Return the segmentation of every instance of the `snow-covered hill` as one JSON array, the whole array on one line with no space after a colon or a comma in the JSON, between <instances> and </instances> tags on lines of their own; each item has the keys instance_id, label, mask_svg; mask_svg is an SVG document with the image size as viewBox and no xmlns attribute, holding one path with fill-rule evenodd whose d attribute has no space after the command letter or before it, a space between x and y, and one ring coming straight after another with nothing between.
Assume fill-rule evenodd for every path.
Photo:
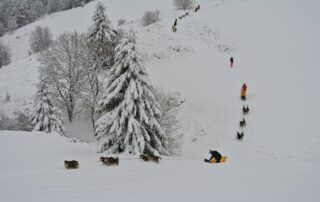
<instances>
[{"instance_id":1,"label":"snow-covered hill","mask_svg":"<svg viewBox=\"0 0 320 202\"><path fill-rule=\"evenodd\" d=\"M201 9L178 22L178 33L172 33L171 29L174 19L185 12L172 10L171 0L158 1L154 0L117 1L103 0L107 8L107 12L115 26L118 19L124 18L129 21L123 28L136 30L140 49L144 54L147 68L153 81L158 85L170 91L178 91L186 101L182 106L180 117L184 137L182 152L180 158L166 158L158 165L146 164L132 157L120 156L120 167L105 168L99 164L93 147L83 143L70 143L58 137L39 134L25 133L0 132L0 162L8 162L0 165L0 201L99 201L103 200L124 201L213 201L317 201L320 196L316 188L320 185L320 129L318 125L320 110L319 71L320 36L319 15L320 3L315 0L302 1L296 0L200 0ZM97 0L84 7L51 15L1 38L13 49L13 63L0 69L0 109L9 112L27 107L34 90L32 85L37 82L37 56L28 56L28 41L31 30L37 25L47 25L56 36L65 31L86 31L91 22L91 17ZM161 21L147 27L142 27L138 19L146 9L161 9ZM207 165L202 162L209 149L216 149L228 156L228 163L219 165ZM251 111L246 117L248 125L244 130L245 138L240 142L235 139L236 132L241 130L237 124L242 118L241 108L244 103L250 105ZM61 163L67 158L80 160L80 169L76 171L65 171ZM239 97L240 87L244 81L248 84L248 101L242 102ZM13 97L10 103L2 102L7 92ZM228 62L231 55L235 60L235 68L230 68Z\"/></svg>"}]
</instances>

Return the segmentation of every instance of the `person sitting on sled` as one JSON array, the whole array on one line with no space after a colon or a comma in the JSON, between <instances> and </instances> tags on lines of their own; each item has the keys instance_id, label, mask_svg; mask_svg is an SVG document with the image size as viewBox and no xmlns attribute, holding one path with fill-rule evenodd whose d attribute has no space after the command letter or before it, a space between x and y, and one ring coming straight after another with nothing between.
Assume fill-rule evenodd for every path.
<instances>
[{"instance_id":1,"label":"person sitting on sled","mask_svg":"<svg viewBox=\"0 0 320 202\"><path fill-rule=\"evenodd\" d=\"M220 163L220 161L222 157L222 156L218 151L214 150L210 150L209 153L211 154L211 158L208 160L209 159L204 159L205 162L211 162L213 158L214 159L216 160L216 163Z\"/></svg>"}]
</instances>

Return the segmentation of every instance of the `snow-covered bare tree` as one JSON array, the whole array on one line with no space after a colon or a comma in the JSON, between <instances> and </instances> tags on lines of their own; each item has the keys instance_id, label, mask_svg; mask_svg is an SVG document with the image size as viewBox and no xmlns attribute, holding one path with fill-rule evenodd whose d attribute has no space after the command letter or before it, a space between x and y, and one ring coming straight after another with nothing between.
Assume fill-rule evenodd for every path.
<instances>
[{"instance_id":1,"label":"snow-covered bare tree","mask_svg":"<svg viewBox=\"0 0 320 202\"><path fill-rule=\"evenodd\" d=\"M105 13L105 8L102 3L98 3L95 12L93 16L93 24L89 30L88 39L89 43L91 43L90 47L92 47L94 53L95 61L95 68L103 69L107 69L114 64L114 49L116 44L117 32L112 28L111 23L109 19Z\"/></svg>"},{"instance_id":2,"label":"snow-covered bare tree","mask_svg":"<svg viewBox=\"0 0 320 202\"><path fill-rule=\"evenodd\" d=\"M77 106L79 105L82 99L81 93L84 87L85 83L85 73L83 67L81 63L82 62L81 57L83 56L82 43L81 36L76 32L72 33L65 33L59 36L55 45L47 50L42 52L40 59L42 65L41 72L46 75L47 80L52 87L55 99L56 99L60 106L64 108L67 112L69 121L72 122L74 117L80 110Z\"/></svg>"},{"instance_id":3,"label":"snow-covered bare tree","mask_svg":"<svg viewBox=\"0 0 320 202\"><path fill-rule=\"evenodd\" d=\"M6 65L10 63L11 59L11 52L10 48L7 45L3 44L0 40L0 68L4 65Z\"/></svg>"},{"instance_id":4,"label":"snow-covered bare tree","mask_svg":"<svg viewBox=\"0 0 320 202\"><path fill-rule=\"evenodd\" d=\"M173 0L173 4L176 9L182 10L191 9L195 2L194 0Z\"/></svg>"},{"instance_id":5,"label":"snow-covered bare tree","mask_svg":"<svg viewBox=\"0 0 320 202\"><path fill-rule=\"evenodd\" d=\"M31 34L30 41L31 50L34 52L40 52L47 49L53 42L52 37L52 35L48 27L44 27L36 26L34 30L33 30Z\"/></svg>"},{"instance_id":6,"label":"snow-covered bare tree","mask_svg":"<svg viewBox=\"0 0 320 202\"><path fill-rule=\"evenodd\" d=\"M160 11L158 10L154 11L146 11L143 16L142 19L142 24L143 26L147 26L156 22L160 20L159 15L160 17Z\"/></svg>"},{"instance_id":7,"label":"snow-covered bare tree","mask_svg":"<svg viewBox=\"0 0 320 202\"><path fill-rule=\"evenodd\" d=\"M105 94L100 102L100 107L99 111L104 113L97 122L97 126L96 131L97 135L97 139L100 145L100 152L115 153L123 152L135 154L146 153L150 153L158 156L164 153L167 140L166 135L160 125L159 120L161 114L158 103L152 91L153 87L146 71L142 64L140 57L136 49L135 38L133 34L130 34L122 40L116 49L115 64L111 69L109 75Z\"/></svg>"},{"instance_id":8,"label":"snow-covered bare tree","mask_svg":"<svg viewBox=\"0 0 320 202\"><path fill-rule=\"evenodd\" d=\"M41 79L37 86L37 94L36 92L34 103L35 101L34 109L31 120L35 127L34 126L34 131L43 131L47 133L48 133L54 132L62 135L66 135L65 130L63 126L63 122L61 116L58 109L53 105L53 94L49 91L49 86L44 79Z\"/></svg>"},{"instance_id":9,"label":"snow-covered bare tree","mask_svg":"<svg viewBox=\"0 0 320 202\"><path fill-rule=\"evenodd\" d=\"M158 102L160 107L161 113L160 120L159 118L159 123L165 132L166 133L168 142L167 147L168 154L179 154L180 152L182 141L182 135L180 130L181 128L177 116L179 113L180 106L185 102L180 98L180 93L168 93L166 92L162 89L155 89L154 92L156 99Z\"/></svg>"},{"instance_id":10,"label":"snow-covered bare tree","mask_svg":"<svg viewBox=\"0 0 320 202\"><path fill-rule=\"evenodd\" d=\"M125 24L126 23L126 19L119 19L118 22L118 26L121 26Z\"/></svg>"},{"instance_id":11,"label":"snow-covered bare tree","mask_svg":"<svg viewBox=\"0 0 320 202\"><path fill-rule=\"evenodd\" d=\"M95 59L95 53L91 50L93 50L92 43L88 43L86 37L82 37L82 57L78 59L82 60L81 61L81 65L84 71L84 74L85 80L82 92L81 92L85 107L90 111L91 120L93 128L95 128L96 115L96 111L98 100L98 98L100 94L102 83L104 79L106 74L102 73L101 72L101 68L100 70L99 66L95 65L96 60Z\"/></svg>"}]
</instances>

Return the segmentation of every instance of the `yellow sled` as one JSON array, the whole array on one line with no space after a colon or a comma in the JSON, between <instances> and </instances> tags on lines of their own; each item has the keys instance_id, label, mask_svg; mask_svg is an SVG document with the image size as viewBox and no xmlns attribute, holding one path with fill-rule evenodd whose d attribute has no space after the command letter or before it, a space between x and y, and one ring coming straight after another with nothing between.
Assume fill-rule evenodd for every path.
<instances>
[{"instance_id":1,"label":"yellow sled","mask_svg":"<svg viewBox=\"0 0 320 202\"><path fill-rule=\"evenodd\" d=\"M226 162L227 158L227 156L223 156L220 161L220 163L222 163ZM216 163L216 159L213 158L210 162L211 163Z\"/></svg>"}]
</instances>

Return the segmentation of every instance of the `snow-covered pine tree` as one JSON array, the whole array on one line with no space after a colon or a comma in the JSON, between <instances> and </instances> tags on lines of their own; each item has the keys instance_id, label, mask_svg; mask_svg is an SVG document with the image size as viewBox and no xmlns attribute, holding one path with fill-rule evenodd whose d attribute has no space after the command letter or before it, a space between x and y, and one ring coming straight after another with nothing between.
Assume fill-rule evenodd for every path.
<instances>
[{"instance_id":1,"label":"snow-covered pine tree","mask_svg":"<svg viewBox=\"0 0 320 202\"><path fill-rule=\"evenodd\" d=\"M33 124L35 125L34 130L35 131L43 131L47 133L53 132L57 133L61 135L66 135L65 130L63 126L62 125L63 123L62 118L60 112L53 104L52 94L50 93L48 84L43 80L41 80L37 85L37 92L35 98L35 104L33 114L31 119Z\"/></svg>"},{"instance_id":2,"label":"snow-covered pine tree","mask_svg":"<svg viewBox=\"0 0 320 202\"><path fill-rule=\"evenodd\" d=\"M123 152L136 154L145 153L150 153L158 156L166 152L166 146L167 138L158 121L161 114L158 104L152 91L153 87L150 81L147 73L141 62L140 56L136 50L135 43L135 38L132 33L123 39L116 48L115 64L110 70L106 92L99 104L100 110L106 113L98 119L96 131L97 135L97 139L100 144L100 152L117 153Z\"/></svg>"},{"instance_id":3,"label":"snow-covered pine tree","mask_svg":"<svg viewBox=\"0 0 320 202\"><path fill-rule=\"evenodd\" d=\"M93 21L94 23L90 29L89 28L88 40L92 47L95 54L95 68L106 69L114 64L114 50L117 36L117 32L112 28L111 23L109 19L105 13L105 7L100 1L97 5L95 12L93 16Z\"/></svg>"},{"instance_id":4,"label":"snow-covered pine tree","mask_svg":"<svg viewBox=\"0 0 320 202\"><path fill-rule=\"evenodd\" d=\"M93 128L95 128L97 101L100 94L101 87L102 83L102 76L101 71L109 69L114 63L114 50L117 38L117 32L112 29L111 23L105 13L105 8L102 3L98 3L95 12L93 16L93 24L89 31L87 38L86 48L88 55L84 62L86 81L86 86L85 99L90 108L91 120L93 124Z\"/></svg>"}]
</instances>

